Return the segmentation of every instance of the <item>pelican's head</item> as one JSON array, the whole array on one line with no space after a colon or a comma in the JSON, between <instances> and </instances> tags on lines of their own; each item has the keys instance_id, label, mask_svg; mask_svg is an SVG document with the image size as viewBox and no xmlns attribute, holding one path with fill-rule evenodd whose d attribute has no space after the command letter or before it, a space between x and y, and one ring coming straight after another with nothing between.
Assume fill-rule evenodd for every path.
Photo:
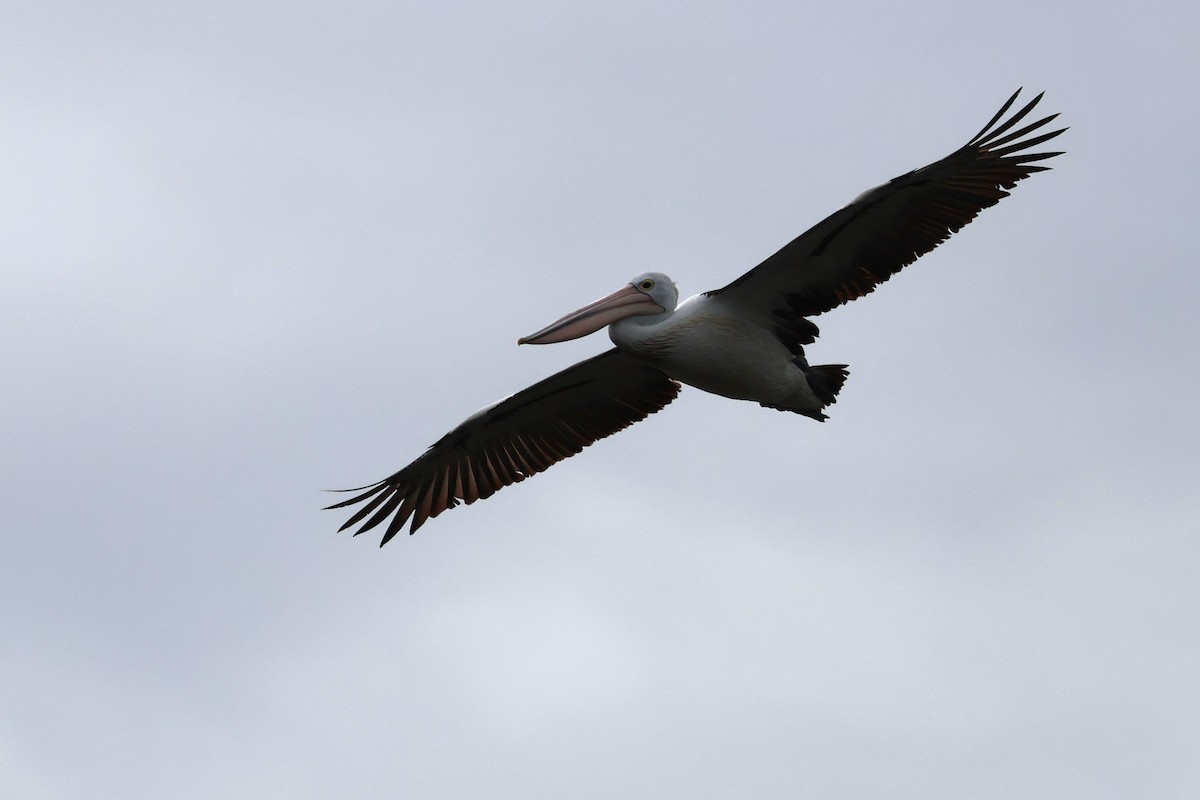
<instances>
[{"instance_id":1,"label":"pelican's head","mask_svg":"<svg viewBox=\"0 0 1200 800\"><path fill-rule=\"evenodd\" d=\"M561 342L584 336L622 319L635 316L669 315L675 310L678 299L677 289L671 279L662 273L648 272L637 276L623 288L582 308L567 315L539 331L518 340L518 344L545 344Z\"/></svg>"}]
</instances>

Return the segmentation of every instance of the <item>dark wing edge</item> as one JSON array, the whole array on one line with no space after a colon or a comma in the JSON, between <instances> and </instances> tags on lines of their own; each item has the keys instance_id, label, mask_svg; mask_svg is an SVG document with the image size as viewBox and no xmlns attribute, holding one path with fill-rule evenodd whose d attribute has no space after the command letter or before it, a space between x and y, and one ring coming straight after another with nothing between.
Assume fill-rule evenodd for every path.
<instances>
[{"instance_id":1,"label":"dark wing edge","mask_svg":"<svg viewBox=\"0 0 1200 800\"><path fill-rule=\"evenodd\" d=\"M390 517L380 547L390 541L411 517L410 535L427 521L462 502L469 505L573 455L594 442L618 432L668 405L678 394L682 386L651 364L614 348L553 375L476 414L445 435L413 463L378 483L344 491L361 493L325 508L333 510L365 502L339 529L339 533L361 522L355 536L378 526Z\"/></svg>"},{"instance_id":2,"label":"dark wing edge","mask_svg":"<svg viewBox=\"0 0 1200 800\"><path fill-rule=\"evenodd\" d=\"M865 295L906 266L932 250L976 217L982 210L999 203L1020 180L1051 168L1036 164L1063 153L1027 151L1062 134L1068 128L1039 132L1059 114L1053 114L1014 130L1042 100L1042 92L1006 120L1002 121L1022 90L1018 89L975 137L949 156L861 194L855 201L814 226L753 269L726 286L705 294L712 296L730 293L724 300L748 304L773 315L775 323L785 331L796 325L796 317L817 315Z\"/></svg>"}]
</instances>

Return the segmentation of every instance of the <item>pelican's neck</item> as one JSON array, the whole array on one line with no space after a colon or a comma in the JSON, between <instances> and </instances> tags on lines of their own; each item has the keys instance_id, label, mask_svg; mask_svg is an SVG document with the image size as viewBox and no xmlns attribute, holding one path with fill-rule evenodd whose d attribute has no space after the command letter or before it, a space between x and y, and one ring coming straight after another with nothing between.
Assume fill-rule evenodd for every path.
<instances>
[{"instance_id":1,"label":"pelican's neck","mask_svg":"<svg viewBox=\"0 0 1200 800\"><path fill-rule=\"evenodd\" d=\"M674 313L674 308L658 314L628 317L617 321L609 325L609 336L613 343L622 349L649 357L660 356L670 345L669 322Z\"/></svg>"}]
</instances>

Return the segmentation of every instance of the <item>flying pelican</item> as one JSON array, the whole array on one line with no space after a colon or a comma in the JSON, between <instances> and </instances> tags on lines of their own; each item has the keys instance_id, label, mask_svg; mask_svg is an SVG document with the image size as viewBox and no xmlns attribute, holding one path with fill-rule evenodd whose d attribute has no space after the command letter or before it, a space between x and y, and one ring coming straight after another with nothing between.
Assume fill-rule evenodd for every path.
<instances>
[{"instance_id":1,"label":"flying pelican","mask_svg":"<svg viewBox=\"0 0 1200 800\"><path fill-rule=\"evenodd\" d=\"M574 365L467 418L409 465L375 484L345 491L361 493L326 508L334 509L364 503L339 530L362 523L354 536L388 521L380 546L389 542L411 517L410 534L431 518L463 502L469 504L535 474L667 406L685 383L708 392L822 420L848 375L845 365L808 365L803 347L816 339L819 329L809 319L864 295L970 222L979 212L1006 197L1017 182L1048 167L1035 165L1062 152L1027 152L1067 130L1041 131L1057 113L1013 130L1041 100L1041 94L1001 123L1020 93L1018 89L975 137L945 158L865 192L728 285L678 302L677 286L664 274L652 271L636 276L628 285L519 340L517 344L548 344L581 337L607 326L615 348Z\"/></svg>"}]
</instances>

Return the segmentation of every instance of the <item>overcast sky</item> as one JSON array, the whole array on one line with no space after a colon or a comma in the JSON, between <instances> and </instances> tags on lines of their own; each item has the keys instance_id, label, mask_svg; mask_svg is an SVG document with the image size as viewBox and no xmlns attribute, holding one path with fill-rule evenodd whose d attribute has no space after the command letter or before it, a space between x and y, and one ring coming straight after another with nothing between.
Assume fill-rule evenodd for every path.
<instances>
[{"instance_id":1,"label":"overcast sky","mask_svg":"<svg viewBox=\"0 0 1200 800\"><path fill-rule=\"evenodd\" d=\"M1198 420L1197 13L1179 4L759 3L15 2L0 5L0 460L5 545L0 564L0 780L11 798L982 798L1194 798L1200 795L1200 433ZM684 296L723 285L865 189L944 155L971 138L1018 85L1063 115L1065 157L873 295L823 317L812 363L849 363L852 374L826 424L688 390L664 412L485 502L455 509L380 550L376 533L350 539L324 490L370 483L401 467L472 411L609 345L602 335L548 348L517 348L514 341L650 269L671 274Z\"/></svg>"}]
</instances>

